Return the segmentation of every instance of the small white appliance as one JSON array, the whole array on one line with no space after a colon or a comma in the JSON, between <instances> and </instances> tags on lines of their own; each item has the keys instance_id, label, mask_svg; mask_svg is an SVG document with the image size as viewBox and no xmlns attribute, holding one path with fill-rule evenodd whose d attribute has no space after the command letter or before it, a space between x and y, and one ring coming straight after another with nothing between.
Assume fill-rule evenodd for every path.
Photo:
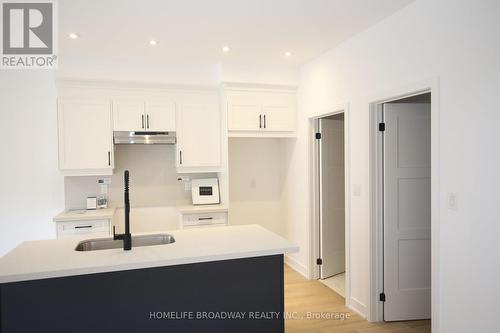
<instances>
[{"instance_id":1,"label":"small white appliance","mask_svg":"<svg viewBox=\"0 0 500 333\"><path fill-rule=\"evenodd\" d=\"M207 178L203 179L192 179L192 197L193 205L199 205L218 204L220 203L219 186L218 178Z\"/></svg>"},{"instance_id":2,"label":"small white appliance","mask_svg":"<svg viewBox=\"0 0 500 333\"><path fill-rule=\"evenodd\" d=\"M95 197L87 197L87 202L86 207L87 205L87 210L96 210L97 208L97 198Z\"/></svg>"}]
</instances>

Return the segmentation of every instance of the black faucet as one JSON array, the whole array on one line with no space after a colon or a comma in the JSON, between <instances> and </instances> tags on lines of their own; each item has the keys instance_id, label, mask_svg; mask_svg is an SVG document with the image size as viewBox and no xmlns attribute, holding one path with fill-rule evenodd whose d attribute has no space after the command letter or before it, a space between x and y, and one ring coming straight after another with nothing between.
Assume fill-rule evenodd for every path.
<instances>
[{"instance_id":1,"label":"black faucet","mask_svg":"<svg viewBox=\"0 0 500 333\"><path fill-rule=\"evenodd\" d=\"M131 250L132 246L132 240L130 230L130 213L129 190L129 171L125 169L124 176L124 192L125 226L125 234L115 234L115 226L113 226L113 240L123 240L123 249L126 251Z\"/></svg>"}]
</instances>

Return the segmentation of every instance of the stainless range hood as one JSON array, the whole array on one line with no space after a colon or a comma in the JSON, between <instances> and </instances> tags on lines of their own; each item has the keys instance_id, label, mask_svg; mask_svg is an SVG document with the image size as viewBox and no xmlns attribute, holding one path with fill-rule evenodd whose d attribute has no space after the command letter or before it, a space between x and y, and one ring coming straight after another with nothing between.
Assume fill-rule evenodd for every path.
<instances>
[{"instance_id":1,"label":"stainless range hood","mask_svg":"<svg viewBox=\"0 0 500 333\"><path fill-rule=\"evenodd\" d=\"M175 132L171 132L135 131L114 131L114 144L118 145L127 144L151 144L172 145L176 143L176 137Z\"/></svg>"}]
</instances>

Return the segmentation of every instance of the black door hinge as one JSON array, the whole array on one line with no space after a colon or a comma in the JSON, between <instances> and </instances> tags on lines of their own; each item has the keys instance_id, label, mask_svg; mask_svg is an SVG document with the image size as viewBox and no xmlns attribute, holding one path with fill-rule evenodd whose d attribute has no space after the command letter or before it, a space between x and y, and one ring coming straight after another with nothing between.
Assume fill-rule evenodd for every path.
<instances>
[{"instance_id":1,"label":"black door hinge","mask_svg":"<svg viewBox=\"0 0 500 333\"><path fill-rule=\"evenodd\" d=\"M316 139L321 139L321 133L316 133L315 136Z\"/></svg>"},{"instance_id":2,"label":"black door hinge","mask_svg":"<svg viewBox=\"0 0 500 333\"><path fill-rule=\"evenodd\" d=\"M322 265L322 260L323 259L319 258L317 260L317 265Z\"/></svg>"},{"instance_id":3,"label":"black door hinge","mask_svg":"<svg viewBox=\"0 0 500 333\"><path fill-rule=\"evenodd\" d=\"M379 123L379 131L383 132L384 130L385 132L385 123Z\"/></svg>"},{"instance_id":4,"label":"black door hinge","mask_svg":"<svg viewBox=\"0 0 500 333\"><path fill-rule=\"evenodd\" d=\"M386 301L386 297L385 293L380 293L379 298L379 299L381 302L385 302Z\"/></svg>"}]
</instances>

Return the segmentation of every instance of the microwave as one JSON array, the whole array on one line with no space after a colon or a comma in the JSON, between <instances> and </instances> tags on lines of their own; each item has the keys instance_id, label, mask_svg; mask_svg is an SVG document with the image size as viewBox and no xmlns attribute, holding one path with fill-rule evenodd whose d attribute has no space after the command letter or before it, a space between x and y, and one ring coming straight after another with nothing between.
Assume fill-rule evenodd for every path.
<instances>
[{"instance_id":1,"label":"microwave","mask_svg":"<svg viewBox=\"0 0 500 333\"><path fill-rule=\"evenodd\" d=\"M192 179L192 197L193 205L199 205L218 204L220 203L219 186L218 178L208 178L204 179Z\"/></svg>"}]
</instances>

